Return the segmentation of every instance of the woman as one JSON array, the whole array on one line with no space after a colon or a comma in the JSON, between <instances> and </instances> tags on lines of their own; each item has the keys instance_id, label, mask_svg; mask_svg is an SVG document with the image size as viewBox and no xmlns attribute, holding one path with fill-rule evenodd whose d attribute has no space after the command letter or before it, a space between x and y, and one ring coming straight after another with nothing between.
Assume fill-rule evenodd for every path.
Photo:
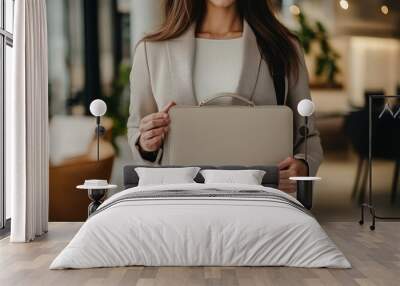
<instances>
[{"instance_id":1,"label":"woman","mask_svg":"<svg viewBox=\"0 0 400 286\"><path fill-rule=\"evenodd\" d=\"M299 101L310 97L307 72L304 61L304 57L295 36L276 19L268 0L166 0L166 21L159 31L146 37L136 48L131 76L131 96L130 117L128 121L128 135L136 163L156 164L162 162L161 149L170 121L168 115L169 109L176 104L196 105L206 97L223 92L234 92L248 98L258 105L274 105L280 101L295 110ZM304 145L297 131L303 120L294 111L294 158L288 158L280 163L280 189L287 192L294 192L296 188L294 183L288 179L293 176L315 175L322 158L322 150L319 137L314 127L312 117L310 121L310 129L308 166L303 160Z\"/></svg>"}]
</instances>

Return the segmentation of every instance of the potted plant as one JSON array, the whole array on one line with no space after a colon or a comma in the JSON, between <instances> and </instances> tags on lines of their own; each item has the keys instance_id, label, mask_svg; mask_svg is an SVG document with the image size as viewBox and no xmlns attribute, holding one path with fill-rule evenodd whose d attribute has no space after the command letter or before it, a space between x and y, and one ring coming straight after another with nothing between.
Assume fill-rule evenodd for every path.
<instances>
[{"instance_id":1,"label":"potted plant","mask_svg":"<svg viewBox=\"0 0 400 286\"><path fill-rule=\"evenodd\" d=\"M295 33L299 39L303 47L306 54L315 56L314 60L315 66L314 75L317 81L317 82L310 84L312 87L321 88L340 88L343 86L337 81L337 77L340 72L340 68L338 66L338 61L340 56L336 50L332 46L330 42L328 33L325 27L320 21L316 21L314 25L311 25L304 13L300 13L297 17L300 27Z\"/></svg>"}]
</instances>

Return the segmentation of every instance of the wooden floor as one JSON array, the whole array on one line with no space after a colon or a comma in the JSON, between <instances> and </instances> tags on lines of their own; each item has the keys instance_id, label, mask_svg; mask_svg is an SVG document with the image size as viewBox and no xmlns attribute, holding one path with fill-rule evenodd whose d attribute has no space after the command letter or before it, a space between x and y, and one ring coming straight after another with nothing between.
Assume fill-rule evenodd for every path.
<instances>
[{"instance_id":1,"label":"wooden floor","mask_svg":"<svg viewBox=\"0 0 400 286\"><path fill-rule=\"evenodd\" d=\"M330 236L344 253L353 265L353 269L347 270L321 269L307 269L276 267L137 267L79 270L48 270L49 264L68 242L80 227L81 223L51 223L49 233L31 244L10 244L7 238L0 241L0 285L5 286L30 285L50 285L57 286L66 285L70 286L79 285L133 285L142 286L165 285L169 286L190 285L225 285L229 286L240 285L246 286L277 285L377 285L387 286L394 285L400 285L400 222L379 222L375 232L371 232L367 225L361 227L355 222L327 222L322 225Z\"/></svg>"}]
</instances>

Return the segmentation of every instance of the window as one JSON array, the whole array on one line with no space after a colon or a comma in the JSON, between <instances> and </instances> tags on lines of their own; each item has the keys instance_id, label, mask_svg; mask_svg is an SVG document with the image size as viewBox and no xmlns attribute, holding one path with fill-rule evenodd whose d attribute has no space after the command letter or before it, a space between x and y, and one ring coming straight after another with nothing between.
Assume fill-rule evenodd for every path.
<instances>
[{"instance_id":1,"label":"window","mask_svg":"<svg viewBox=\"0 0 400 286\"><path fill-rule=\"evenodd\" d=\"M10 194L6 193L5 186L5 170L4 168L5 164L4 159L5 161L5 141L5 101L7 96L11 91L11 70L13 63L11 54L13 45L14 15L14 0L0 0L0 228L4 230L7 220L10 216L10 210L9 203Z\"/></svg>"}]
</instances>

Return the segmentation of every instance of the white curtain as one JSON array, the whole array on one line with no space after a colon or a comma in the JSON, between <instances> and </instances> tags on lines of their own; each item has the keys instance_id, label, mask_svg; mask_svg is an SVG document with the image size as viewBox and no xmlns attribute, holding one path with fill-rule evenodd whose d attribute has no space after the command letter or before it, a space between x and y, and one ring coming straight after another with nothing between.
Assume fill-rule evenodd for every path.
<instances>
[{"instance_id":1,"label":"white curtain","mask_svg":"<svg viewBox=\"0 0 400 286\"><path fill-rule=\"evenodd\" d=\"M17 0L15 4L15 27L14 50L15 64L13 74L13 94L6 101L6 162L7 166L6 183L11 192L11 233L10 242L27 242L32 240L46 232L48 227L48 62L46 8L45 0Z\"/></svg>"}]
</instances>

